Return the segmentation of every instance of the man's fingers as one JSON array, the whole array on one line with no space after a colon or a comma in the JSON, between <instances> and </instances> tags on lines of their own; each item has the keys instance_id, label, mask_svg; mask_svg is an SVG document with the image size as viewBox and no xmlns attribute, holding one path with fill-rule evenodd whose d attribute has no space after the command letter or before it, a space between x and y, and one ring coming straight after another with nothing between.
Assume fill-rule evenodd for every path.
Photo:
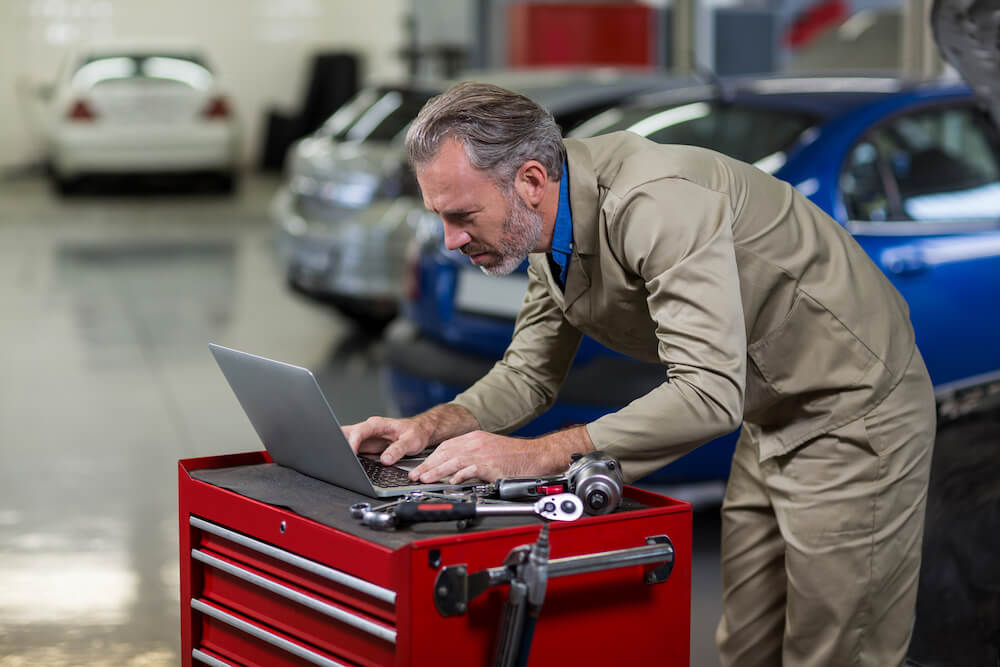
<instances>
[{"instance_id":1,"label":"man's fingers","mask_svg":"<svg viewBox=\"0 0 1000 667\"><path fill-rule=\"evenodd\" d=\"M369 452L376 452L381 450L386 442L391 442L397 438L399 429L397 421L381 417L371 417L363 422L343 427L342 429L352 448L356 453L360 451Z\"/></svg>"},{"instance_id":2,"label":"man's fingers","mask_svg":"<svg viewBox=\"0 0 1000 667\"><path fill-rule=\"evenodd\" d=\"M478 473L478 467L475 465L470 465L463 468L451 476L450 481L456 484L466 481L466 480L478 478L487 481L493 481L486 479Z\"/></svg>"},{"instance_id":3,"label":"man's fingers","mask_svg":"<svg viewBox=\"0 0 1000 667\"><path fill-rule=\"evenodd\" d=\"M430 483L439 481L456 473L460 470L466 467L466 465L459 456L451 457L439 462L435 465L430 466L419 474L420 481L424 483ZM430 461L425 461L425 465Z\"/></svg>"},{"instance_id":4,"label":"man's fingers","mask_svg":"<svg viewBox=\"0 0 1000 667\"><path fill-rule=\"evenodd\" d=\"M386 448L388 441L383 438L372 438L361 442L355 453L376 454L381 452Z\"/></svg>"},{"instance_id":5,"label":"man's fingers","mask_svg":"<svg viewBox=\"0 0 1000 667\"><path fill-rule=\"evenodd\" d=\"M380 457L380 461L385 465L392 465L405 455L405 451L402 445L398 442L394 442L385 448Z\"/></svg>"}]
</instances>

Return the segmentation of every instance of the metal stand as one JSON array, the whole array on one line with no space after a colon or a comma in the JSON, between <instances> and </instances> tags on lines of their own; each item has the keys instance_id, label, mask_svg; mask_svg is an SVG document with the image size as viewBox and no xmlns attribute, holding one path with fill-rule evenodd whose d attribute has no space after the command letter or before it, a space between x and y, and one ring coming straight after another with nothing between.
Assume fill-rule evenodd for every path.
<instances>
[{"instance_id":1,"label":"metal stand","mask_svg":"<svg viewBox=\"0 0 1000 667\"><path fill-rule=\"evenodd\" d=\"M537 621L544 599L547 584L549 547L548 534L548 525L544 524L536 542L528 548L527 544L512 551L505 561L505 565L514 568L514 577L510 584L510 590L501 621L498 642L494 664L498 667L526 666Z\"/></svg>"},{"instance_id":2,"label":"metal stand","mask_svg":"<svg viewBox=\"0 0 1000 667\"><path fill-rule=\"evenodd\" d=\"M548 578L640 565L659 565L645 573L646 584L663 584L669 577L674 563L674 548L666 535L647 536L645 546L549 560L548 524L542 527L537 541L533 544L520 545L509 552L502 565L469 574L465 565L448 566L440 569L434 584L435 605L441 615L446 617L465 614L470 601L492 586L510 584L510 589L501 620L494 664L498 667L523 666L527 664L534 632L544 599Z\"/></svg>"}]
</instances>

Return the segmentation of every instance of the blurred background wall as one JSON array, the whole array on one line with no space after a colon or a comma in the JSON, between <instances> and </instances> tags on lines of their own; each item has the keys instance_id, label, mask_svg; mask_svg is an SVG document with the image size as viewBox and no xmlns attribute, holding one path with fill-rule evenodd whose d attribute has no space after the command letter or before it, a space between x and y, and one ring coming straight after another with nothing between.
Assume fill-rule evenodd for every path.
<instances>
[{"instance_id":1,"label":"blurred background wall","mask_svg":"<svg viewBox=\"0 0 1000 667\"><path fill-rule=\"evenodd\" d=\"M311 56L320 51L353 51L359 55L365 80L395 79L406 71L399 54L406 33L404 17L411 4L406 0L379 0L360 4L349 0L92 0L2 0L0 10L0 168L33 163L41 160L43 114L35 92L55 78L62 59L71 47L93 41L141 40L152 37L159 41L173 39L199 44L210 56L232 97L243 124L244 162L253 163L260 149L264 109L289 107L302 103Z\"/></svg>"}]
</instances>

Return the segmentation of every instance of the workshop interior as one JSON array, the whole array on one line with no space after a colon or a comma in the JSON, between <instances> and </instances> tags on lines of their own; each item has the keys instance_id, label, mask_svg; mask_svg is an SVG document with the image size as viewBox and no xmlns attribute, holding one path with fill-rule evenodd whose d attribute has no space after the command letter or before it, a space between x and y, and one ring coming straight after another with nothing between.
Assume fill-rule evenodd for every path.
<instances>
[{"instance_id":1,"label":"workshop interior","mask_svg":"<svg viewBox=\"0 0 1000 667\"><path fill-rule=\"evenodd\" d=\"M747 163L788 185L841 228L901 295L933 387L936 422L916 602L905 663L911 667L1000 666L1000 170L1000 0L243 0L5 0L0 5L0 562L0 667L363 665L721 665L715 634L723 612L722 504L742 429L711 438L667 465L634 477L628 462L602 450L575 451L558 472L426 484L409 477L420 457L388 468L372 453L356 454L344 428L375 416L406 419L460 396L503 358L535 272L526 261L507 275L490 276L451 244L409 161L404 138L425 105L461 81L481 81L524 95L548 111L565 138L586 142L624 131L658 144L701 147ZM665 367L584 335L552 405L510 434L527 440L594 422L636 403L665 384Z\"/></svg>"}]
</instances>

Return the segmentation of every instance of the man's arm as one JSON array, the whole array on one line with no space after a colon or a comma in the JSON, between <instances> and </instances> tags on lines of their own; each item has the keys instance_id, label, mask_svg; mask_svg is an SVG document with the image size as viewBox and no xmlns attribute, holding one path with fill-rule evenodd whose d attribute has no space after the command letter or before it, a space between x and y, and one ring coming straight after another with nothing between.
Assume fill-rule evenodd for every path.
<instances>
[{"instance_id":1,"label":"man's arm","mask_svg":"<svg viewBox=\"0 0 1000 667\"><path fill-rule=\"evenodd\" d=\"M665 368L665 383L619 410L586 425L595 446L620 460L626 479L633 480L666 465L701 444L736 429L742 421L747 349L745 321L734 246L732 205L727 195L678 178L662 178L623 194L614 211L609 213L608 238L625 268L645 281L647 309L655 325L659 359Z\"/></svg>"},{"instance_id":2,"label":"man's arm","mask_svg":"<svg viewBox=\"0 0 1000 667\"><path fill-rule=\"evenodd\" d=\"M465 408L476 417L482 429L494 433L508 433L531 421L550 407L565 379L583 335L566 321L562 311L549 294L543 278L532 263L528 270L529 283L516 321L512 339L504 355L484 377L454 399L454 403Z\"/></svg>"}]
</instances>

